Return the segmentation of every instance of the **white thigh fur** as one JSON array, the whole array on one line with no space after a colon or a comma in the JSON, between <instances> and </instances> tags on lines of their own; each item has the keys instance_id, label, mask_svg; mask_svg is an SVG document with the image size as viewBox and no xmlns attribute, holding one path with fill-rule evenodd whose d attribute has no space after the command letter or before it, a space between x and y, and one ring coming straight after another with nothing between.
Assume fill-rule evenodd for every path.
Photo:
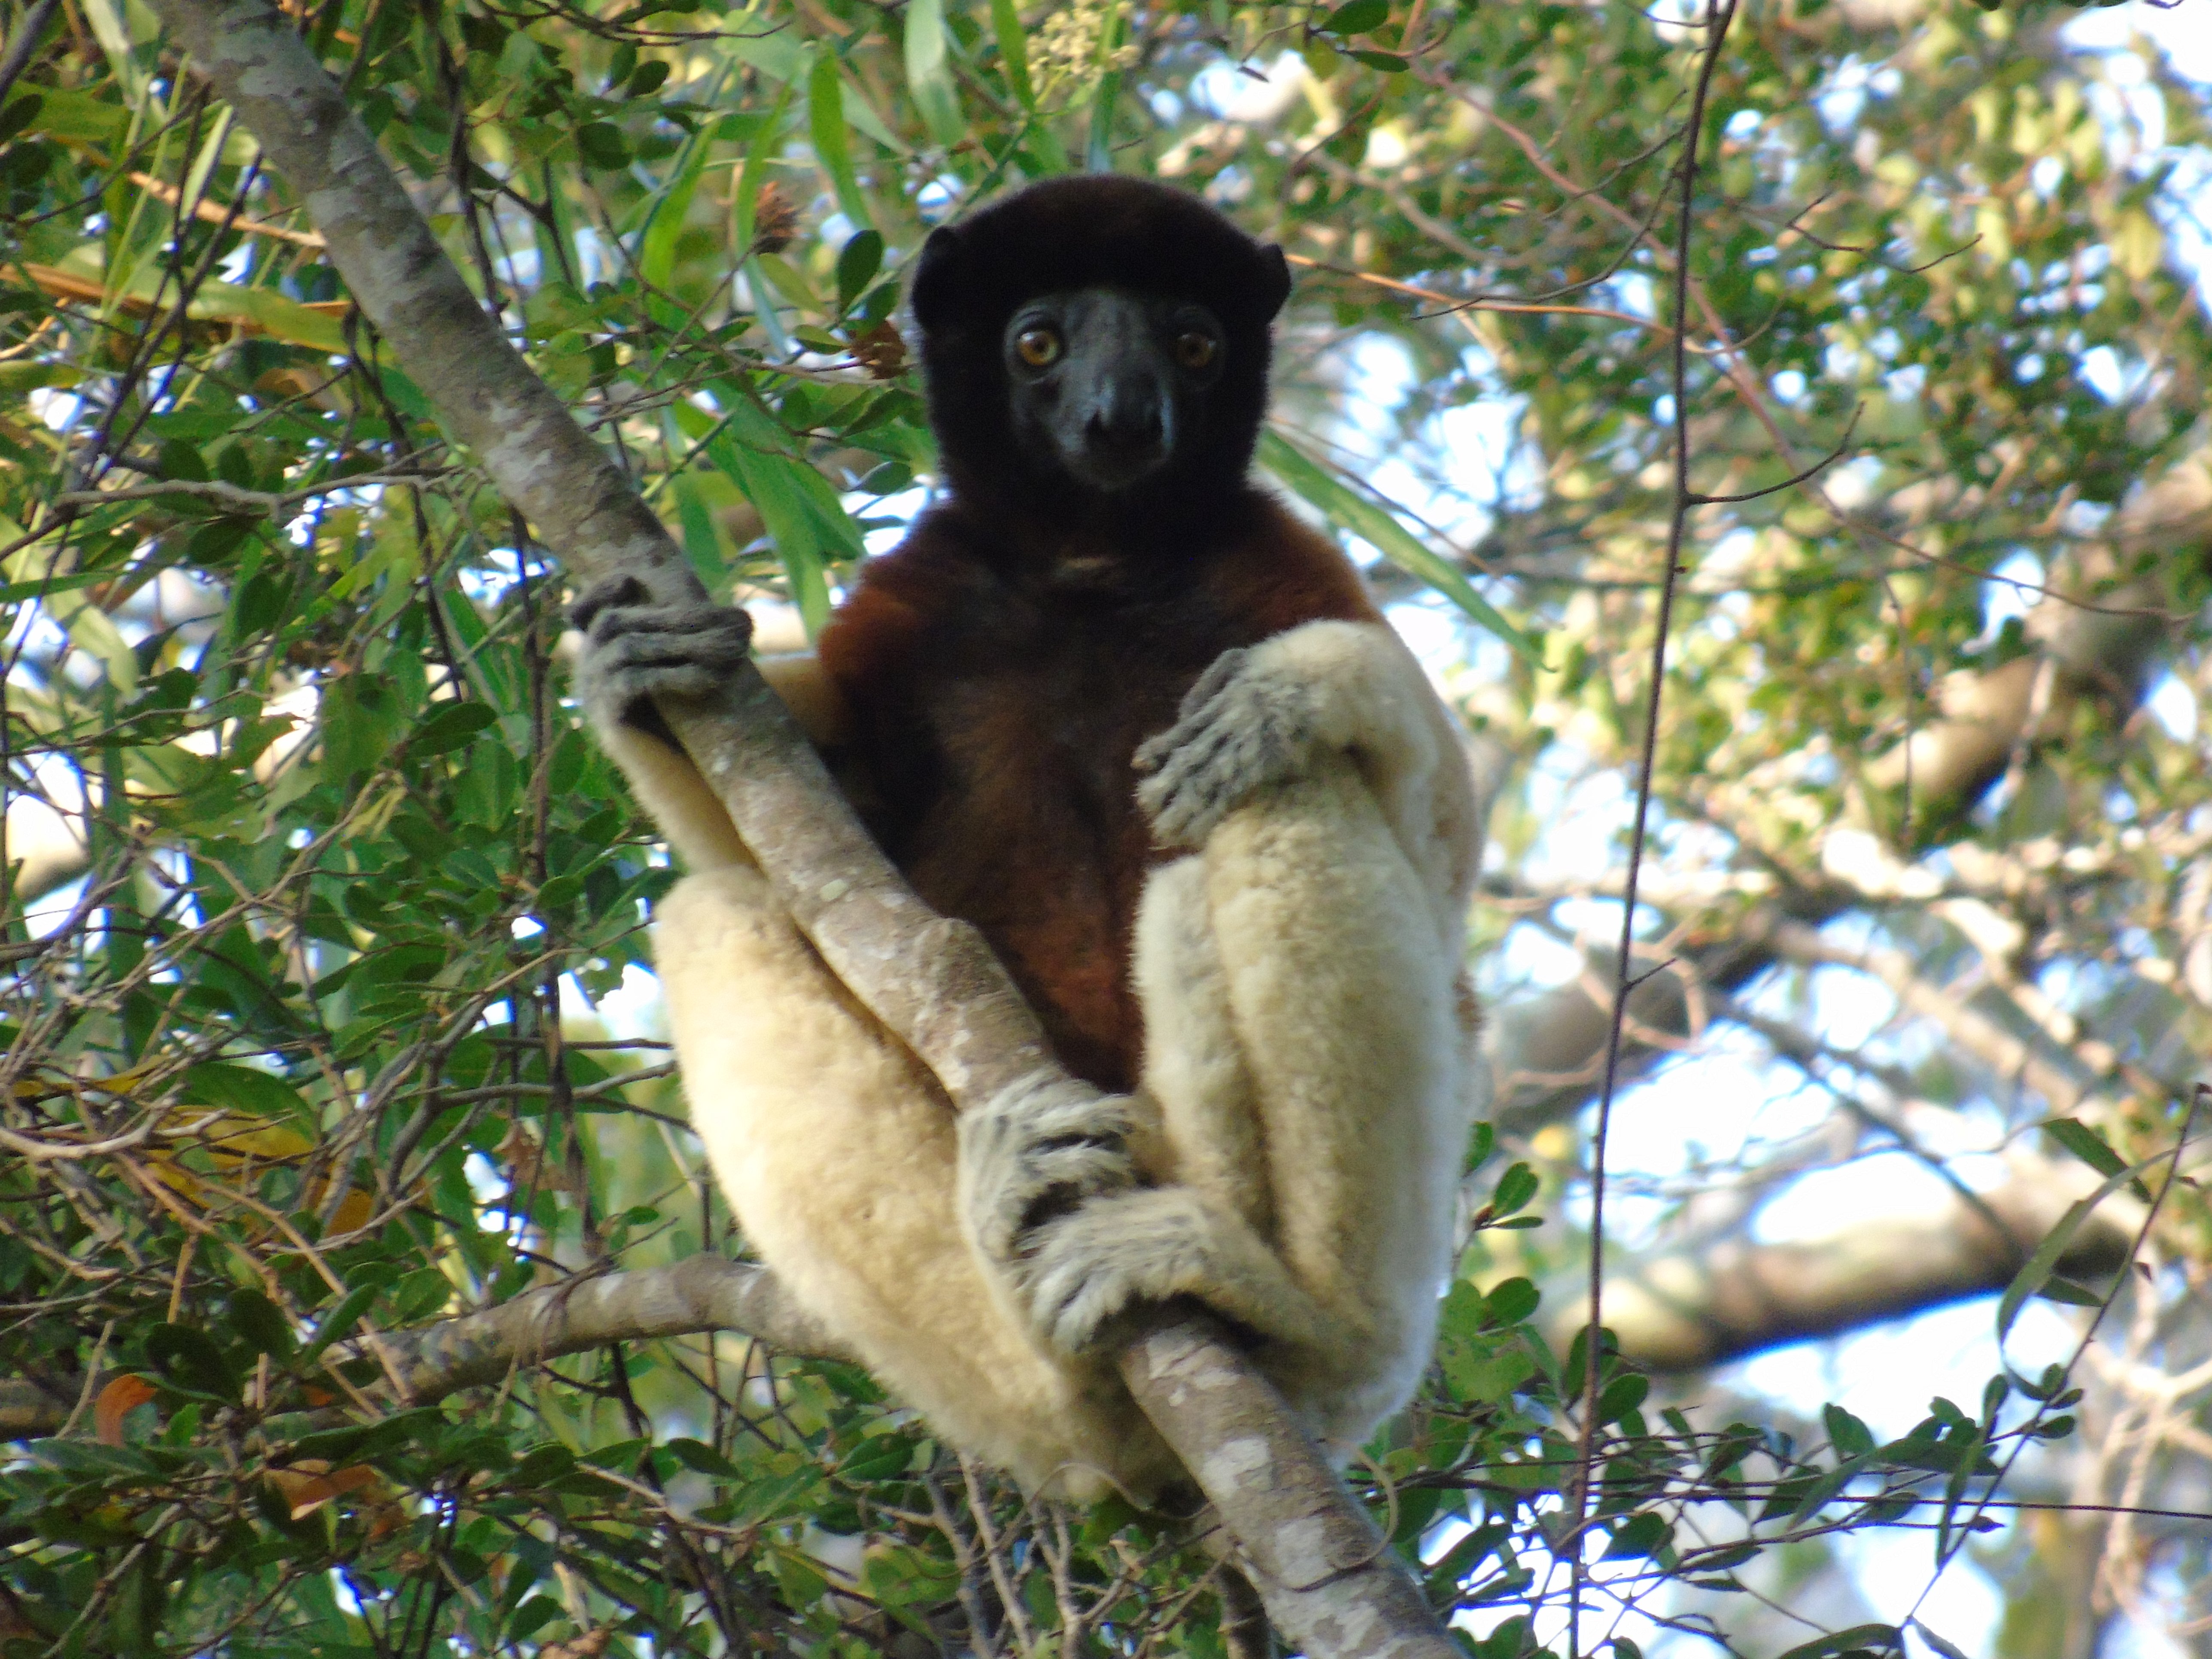
<instances>
[{"instance_id":1,"label":"white thigh fur","mask_svg":"<svg viewBox=\"0 0 2212 1659\"><path fill-rule=\"evenodd\" d=\"M1194 1294L1261 1338L1258 1360L1340 1455L1410 1395L1429 1354L1467 1127L1465 1042L1455 993L1474 854L1472 792L1453 722L1397 638L1381 625L1316 623L1255 647L1248 668L1301 686L1318 746L1307 766L1227 813L1196 852L1154 872L1140 907L1133 969L1148 1030L1144 1081L1162 1133L1144 1159L1158 1186L1093 1200L1054 1225L1037 1266L1065 1279L1071 1327L1094 1329L1103 1310L1082 1297ZM657 957L695 1125L747 1239L799 1300L951 1441L1039 1487L1086 1499L1114 1484L1142 1498L1175 1473L1172 1457L1122 1391L1106 1355L1064 1352L1048 1320L1032 1325L963 1232L955 1194L958 1139L952 1109L915 1060L860 1010L780 909L695 770L653 738L627 729L602 736L696 873L660 906Z\"/></svg>"},{"instance_id":2,"label":"white thigh fur","mask_svg":"<svg viewBox=\"0 0 2212 1659\"><path fill-rule=\"evenodd\" d=\"M1231 1281L1200 1295L1267 1339L1260 1361L1335 1451L1346 1455L1411 1395L1431 1351L1438 1297L1448 1274L1455 1189L1469 1125L1466 1046L1458 994L1474 811L1449 719L1395 637L1376 627L1319 623L1255 649L1248 672L1289 672L1316 694L1326 746L1304 775L1230 813L1196 854L1155 873L1140 911L1134 969L1148 1023L1145 1085L1162 1112L1166 1178L1208 1199L1227 1233L1255 1232L1297 1294L1241 1280L1242 1247L1223 1249Z\"/></svg>"},{"instance_id":3,"label":"white thigh fur","mask_svg":"<svg viewBox=\"0 0 2212 1659\"><path fill-rule=\"evenodd\" d=\"M1176 1468L1103 1362L1053 1356L1000 1307L961 1231L954 1203L956 1135L952 1109L909 1054L859 1011L778 906L757 871L726 867L685 878L661 903L655 951L692 1116L716 1176L749 1242L804 1306L856 1352L884 1383L960 1447L1012 1472L1027 1485L1088 1500L1115 1481L1141 1496Z\"/></svg>"}]
</instances>

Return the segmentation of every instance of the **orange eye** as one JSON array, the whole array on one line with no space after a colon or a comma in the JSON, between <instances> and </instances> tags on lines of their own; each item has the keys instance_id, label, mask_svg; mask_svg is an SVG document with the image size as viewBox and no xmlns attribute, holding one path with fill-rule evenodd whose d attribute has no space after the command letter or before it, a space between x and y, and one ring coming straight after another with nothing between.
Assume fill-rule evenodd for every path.
<instances>
[{"instance_id":1,"label":"orange eye","mask_svg":"<svg viewBox=\"0 0 2212 1659\"><path fill-rule=\"evenodd\" d=\"M1212 362L1217 354L1218 345L1212 337L1201 331L1191 331L1180 335L1175 344L1176 356L1180 364L1187 369L1203 369Z\"/></svg>"},{"instance_id":2,"label":"orange eye","mask_svg":"<svg viewBox=\"0 0 2212 1659\"><path fill-rule=\"evenodd\" d=\"M1063 348L1061 338L1054 330L1039 327L1024 331L1016 339L1017 352L1024 362L1033 368L1042 368L1050 365L1060 357Z\"/></svg>"}]
</instances>

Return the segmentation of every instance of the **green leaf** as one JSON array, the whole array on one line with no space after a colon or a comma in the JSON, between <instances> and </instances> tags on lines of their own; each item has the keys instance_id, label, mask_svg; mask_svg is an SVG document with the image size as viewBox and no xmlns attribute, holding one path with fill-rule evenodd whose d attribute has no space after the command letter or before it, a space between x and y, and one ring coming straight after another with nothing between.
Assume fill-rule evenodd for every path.
<instances>
[{"instance_id":1,"label":"green leaf","mask_svg":"<svg viewBox=\"0 0 2212 1659\"><path fill-rule=\"evenodd\" d=\"M43 100L39 94L33 93L14 100L0 111L0 143L5 143L29 125L41 108Z\"/></svg>"},{"instance_id":2,"label":"green leaf","mask_svg":"<svg viewBox=\"0 0 2212 1659\"><path fill-rule=\"evenodd\" d=\"M2021 1268L2000 1299L1996 1315L1996 1334L2000 1352L2021 1307L2048 1284L2055 1273L2057 1262L2071 1247L2081 1229L2098 1206L2121 1187L2130 1183L2147 1170L2164 1161L2166 1155L2154 1155L2109 1176L2096 1189L2072 1205Z\"/></svg>"},{"instance_id":3,"label":"green leaf","mask_svg":"<svg viewBox=\"0 0 2212 1659\"><path fill-rule=\"evenodd\" d=\"M720 1480L739 1482L745 1479L744 1474L715 1449L694 1438L678 1437L665 1443L665 1448L689 1469Z\"/></svg>"},{"instance_id":4,"label":"green leaf","mask_svg":"<svg viewBox=\"0 0 2212 1659\"><path fill-rule=\"evenodd\" d=\"M712 147L703 132L689 136L671 176L651 200L638 247L639 271L644 281L656 288L666 288L674 267L675 252Z\"/></svg>"},{"instance_id":5,"label":"green leaf","mask_svg":"<svg viewBox=\"0 0 2212 1659\"><path fill-rule=\"evenodd\" d=\"M234 1110L253 1116L287 1121L311 1132L319 1123L319 1114L288 1082L258 1068L208 1060L189 1069L181 1080L180 1102Z\"/></svg>"},{"instance_id":6,"label":"green leaf","mask_svg":"<svg viewBox=\"0 0 2212 1659\"><path fill-rule=\"evenodd\" d=\"M611 122L593 121L576 128L575 139L579 151L585 161L593 167L604 170L614 170L626 167L630 159L630 149L623 131Z\"/></svg>"},{"instance_id":7,"label":"green leaf","mask_svg":"<svg viewBox=\"0 0 2212 1659\"><path fill-rule=\"evenodd\" d=\"M1402 55L1370 50L1354 49L1347 52L1346 55L1364 64L1388 74L1403 73L1410 68L1410 60Z\"/></svg>"},{"instance_id":8,"label":"green leaf","mask_svg":"<svg viewBox=\"0 0 2212 1659\"><path fill-rule=\"evenodd\" d=\"M893 1480L906 1474L913 1464L915 1446L902 1435L894 1434L866 1437L842 1458L838 1471L847 1481L870 1482Z\"/></svg>"},{"instance_id":9,"label":"green leaf","mask_svg":"<svg viewBox=\"0 0 2212 1659\"><path fill-rule=\"evenodd\" d=\"M1965 1651L1936 1632L1916 1617L1910 1620L1911 1627L1944 1659L1969 1659Z\"/></svg>"},{"instance_id":10,"label":"green leaf","mask_svg":"<svg viewBox=\"0 0 2212 1659\"><path fill-rule=\"evenodd\" d=\"M2074 1118L2053 1118L2045 1120L2040 1127L2070 1153L2103 1176L2111 1176L2127 1173L2127 1163L2096 1128ZM2152 1194L2138 1178L2131 1183L2136 1197L2146 1204L2151 1201Z\"/></svg>"},{"instance_id":11,"label":"green leaf","mask_svg":"<svg viewBox=\"0 0 2212 1659\"><path fill-rule=\"evenodd\" d=\"M1673 1525L1662 1516L1651 1510L1632 1516L1626 1524L1614 1530L1602 1557L1607 1559L1650 1558L1672 1540Z\"/></svg>"},{"instance_id":12,"label":"green leaf","mask_svg":"<svg viewBox=\"0 0 2212 1659\"><path fill-rule=\"evenodd\" d=\"M829 177L843 214L857 229L872 235L872 216L854 171L848 144L842 70L839 58L827 43L817 47L808 80L808 115L811 142L818 162ZM857 295L860 285L856 283L849 294Z\"/></svg>"},{"instance_id":13,"label":"green leaf","mask_svg":"<svg viewBox=\"0 0 2212 1659\"><path fill-rule=\"evenodd\" d=\"M1495 1186L1489 1205L1493 1216L1508 1216L1522 1209L1536 1195L1540 1188L1540 1179L1527 1164L1516 1162L1502 1173Z\"/></svg>"},{"instance_id":14,"label":"green leaf","mask_svg":"<svg viewBox=\"0 0 2212 1659\"><path fill-rule=\"evenodd\" d=\"M967 136L951 74L949 38L942 0L911 0L904 16L904 65L909 89L926 128L938 144L948 149Z\"/></svg>"},{"instance_id":15,"label":"green leaf","mask_svg":"<svg viewBox=\"0 0 2212 1659\"><path fill-rule=\"evenodd\" d=\"M1012 0L991 0L993 26L1003 69L1010 88L1024 109L1035 112L1036 98L1028 65L1025 35Z\"/></svg>"},{"instance_id":16,"label":"green leaf","mask_svg":"<svg viewBox=\"0 0 2212 1659\"><path fill-rule=\"evenodd\" d=\"M1346 0L1346 3L1338 6L1316 27L1320 32L1341 36L1347 36L1368 33L1387 22L1389 15L1388 0Z\"/></svg>"},{"instance_id":17,"label":"green leaf","mask_svg":"<svg viewBox=\"0 0 2212 1659\"><path fill-rule=\"evenodd\" d=\"M173 1388L229 1402L239 1398L239 1377L220 1347L204 1332L179 1324L165 1322L154 1327L144 1338L144 1351L150 1365Z\"/></svg>"},{"instance_id":18,"label":"green leaf","mask_svg":"<svg viewBox=\"0 0 2212 1659\"><path fill-rule=\"evenodd\" d=\"M1486 1299L1488 1319L1496 1325L1509 1326L1522 1323L1534 1313L1540 1302L1540 1292L1529 1279L1517 1276L1502 1281L1490 1291Z\"/></svg>"},{"instance_id":19,"label":"green leaf","mask_svg":"<svg viewBox=\"0 0 2212 1659\"><path fill-rule=\"evenodd\" d=\"M1823 1416L1831 1443L1840 1457L1855 1458L1869 1455L1875 1449L1875 1443L1867 1425L1850 1412L1833 1403L1823 1406Z\"/></svg>"},{"instance_id":20,"label":"green leaf","mask_svg":"<svg viewBox=\"0 0 2212 1659\"><path fill-rule=\"evenodd\" d=\"M319 1323L301 1351L294 1367L304 1372L331 1344L347 1336L381 1292L381 1285L362 1284L352 1288Z\"/></svg>"},{"instance_id":21,"label":"green leaf","mask_svg":"<svg viewBox=\"0 0 2212 1659\"><path fill-rule=\"evenodd\" d=\"M1425 580L1457 605L1470 619L1500 639L1534 666L1542 666L1541 640L1515 625L1471 586L1463 574L1408 532L1386 507L1352 489L1275 431L1270 428L1261 433L1258 456L1267 469L1337 526L1366 540L1393 563Z\"/></svg>"},{"instance_id":22,"label":"green leaf","mask_svg":"<svg viewBox=\"0 0 2212 1659\"><path fill-rule=\"evenodd\" d=\"M2040 1298L2062 1304L2082 1307L2102 1307L2110 1298L2111 1292L2100 1292L2054 1275L2035 1292Z\"/></svg>"},{"instance_id":23,"label":"green leaf","mask_svg":"<svg viewBox=\"0 0 2212 1659\"><path fill-rule=\"evenodd\" d=\"M1602 1389L1598 1403L1598 1421L1601 1424L1613 1424L1640 1406L1650 1392L1650 1379L1632 1371L1617 1377Z\"/></svg>"},{"instance_id":24,"label":"green leaf","mask_svg":"<svg viewBox=\"0 0 2212 1659\"><path fill-rule=\"evenodd\" d=\"M474 701L449 703L438 708L407 740L407 753L418 757L431 757L464 747L495 722L495 711L488 704Z\"/></svg>"},{"instance_id":25,"label":"green leaf","mask_svg":"<svg viewBox=\"0 0 2212 1659\"><path fill-rule=\"evenodd\" d=\"M295 1342L290 1323L275 1303L262 1291L246 1287L233 1291L228 1300L228 1322L255 1352L281 1358L289 1352Z\"/></svg>"},{"instance_id":26,"label":"green leaf","mask_svg":"<svg viewBox=\"0 0 2212 1659\"><path fill-rule=\"evenodd\" d=\"M1896 1627L1871 1622L1820 1637L1788 1650L1778 1659L1828 1659L1854 1649L1870 1648L1902 1653L1901 1637Z\"/></svg>"},{"instance_id":27,"label":"green leaf","mask_svg":"<svg viewBox=\"0 0 2212 1659\"><path fill-rule=\"evenodd\" d=\"M1463 1173L1471 1174L1488 1160L1495 1148L1496 1136L1494 1123L1483 1119L1474 1123L1462 1168Z\"/></svg>"},{"instance_id":28,"label":"green leaf","mask_svg":"<svg viewBox=\"0 0 2212 1659\"><path fill-rule=\"evenodd\" d=\"M884 249L883 237L872 228L863 228L848 241L839 253L836 270L841 311L848 309L880 269Z\"/></svg>"}]
</instances>

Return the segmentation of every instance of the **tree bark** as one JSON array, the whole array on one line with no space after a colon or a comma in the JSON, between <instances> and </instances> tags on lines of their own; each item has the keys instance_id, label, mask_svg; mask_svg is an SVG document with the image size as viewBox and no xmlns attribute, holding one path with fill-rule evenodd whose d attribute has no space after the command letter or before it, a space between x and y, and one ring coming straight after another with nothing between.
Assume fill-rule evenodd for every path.
<instances>
[{"instance_id":1,"label":"tree bark","mask_svg":"<svg viewBox=\"0 0 2212 1659\"><path fill-rule=\"evenodd\" d=\"M1654 1254L1608 1275L1602 1291L1606 1322L1632 1363L1656 1372L1692 1372L1791 1342L1826 1336L2005 1288L2080 1193L2066 1170L2055 1166L2028 1170L1980 1197L1981 1208L1957 1197L1922 1215L1876 1220L1827 1239L1765 1245L1737 1240ZM2089 1217L2057 1266L2069 1278L2100 1278L2125 1266L2136 1236L2125 1200L2112 1200ZM1578 1307L1559 1322L1554 1338L1565 1345L1587 1317Z\"/></svg>"},{"instance_id":2,"label":"tree bark","mask_svg":"<svg viewBox=\"0 0 2212 1659\"><path fill-rule=\"evenodd\" d=\"M305 205L349 293L398 361L548 548L580 580L633 574L664 600L702 591L681 552L619 470L529 368L474 296L330 77L266 0L156 0L155 10ZM970 1107L1021 1081L1064 1078L1036 1020L975 928L928 911L866 835L788 713L749 665L718 699L665 703L661 712L712 785L794 919L859 1000L933 1071L957 1105ZM1425 1653L1444 1659L1458 1650L1279 1399L1206 1316L1166 1316L1127 1352L1124 1372L1237 1540L1262 1562L1290 1533L1313 1523L1308 1506L1324 1490L1333 1530L1371 1540L1368 1565L1311 1592L1329 1605L1329 1618L1316 1621L1297 1579L1261 1587L1286 1633L1317 1653ZM1287 1478L1273 1487L1234 1480L1237 1449L1261 1447ZM1174 1349L1180 1389L1155 1388L1146 1357L1158 1342ZM1232 1448L1214 1440L1233 1423L1243 1435ZM1334 1645L1334 1631L1359 1633L1357 1647Z\"/></svg>"}]
</instances>

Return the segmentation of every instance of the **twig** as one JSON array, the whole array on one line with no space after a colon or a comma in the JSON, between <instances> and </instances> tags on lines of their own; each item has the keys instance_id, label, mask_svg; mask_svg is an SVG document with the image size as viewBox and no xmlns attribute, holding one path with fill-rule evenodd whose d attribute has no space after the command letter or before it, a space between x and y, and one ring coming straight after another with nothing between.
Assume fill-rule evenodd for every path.
<instances>
[{"instance_id":1,"label":"twig","mask_svg":"<svg viewBox=\"0 0 2212 1659\"><path fill-rule=\"evenodd\" d=\"M1672 411L1674 441L1674 489L1655 632L1636 802L1624 893L1615 990L1608 1026L1606 1059L1590 1156L1591 1216L1582 1415L1571 1503L1577 1526L1569 1564L1572 1577L1567 1635L1570 1659L1578 1654L1583 1551L1579 1532L1589 1516L1601 1388L1606 1151L1632 981L1638 891L1655 782L1656 745L1663 698L1668 638L1687 520L1695 501L1689 483L1691 442L1687 404L1687 314L1690 304L1689 274L1698 143L1709 92L1735 7L1735 0L1711 0L1705 22L1707 41L1683 138L1673 278Z\"/></svg>"},{"instance_id":2,"label":"twig","mask_svg":"<svg viewBox=\"0 0 2212 1659\"><path fill-rule=\"evenodd\" d=\"M183 496L206 501L236 514L273 517L317 496L364 488L393 486L420 488L439 482L435 477L411 472L381 472L354 475L289 491L270 492L251 489L221 480L180 481L64 492L54 498L54 507L81 508L117 502Z\"/></svg>"},{"instance_id":3,"label":"twig","mask_svg":"<svg viewBox=\"0 0 2212 1659\"><path fill-rule=\"evenodd\" d=\"M32 57L58 7L59 0L38 0L9 44L4 59L0 59L0 103L4 101Z\"/></svg>"}]
</instances>

